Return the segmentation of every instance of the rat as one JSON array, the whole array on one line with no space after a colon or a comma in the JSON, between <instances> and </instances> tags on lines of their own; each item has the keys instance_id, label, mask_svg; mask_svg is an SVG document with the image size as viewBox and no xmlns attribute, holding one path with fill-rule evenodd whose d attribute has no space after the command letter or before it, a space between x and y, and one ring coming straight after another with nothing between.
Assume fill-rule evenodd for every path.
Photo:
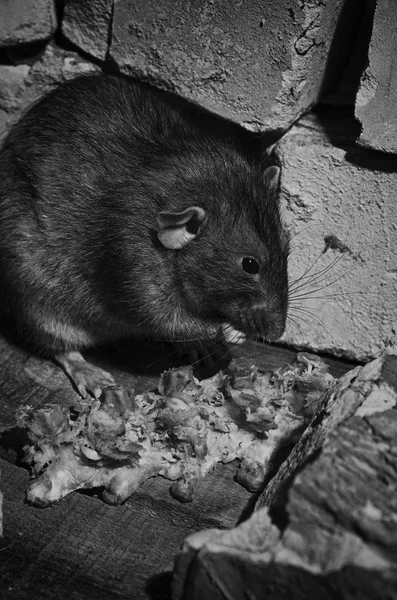
<instances>
[{"instance_id":1,"label":"rat","mask_svg":"<svg viewBox=\"0 0 397 600\"><path fill-rule=\"evenodd\" d=\"M12 321L21 339L62 366L82 396L99 396L103 388L114 383L112 375L86 361L80 351L130 336L167 340L188 347L196 360L208 358L227 341L236 341L258 335L268 340L277 340L284 331L288 305L288 236L281 220L278 200L280 168L265 165L252 133L219 118L169 92L154 88L146 83L119 75L98 73L78 76L59 85L31 106L10 129L0 151L0 306Z\"/></svg>"}]
</instances>

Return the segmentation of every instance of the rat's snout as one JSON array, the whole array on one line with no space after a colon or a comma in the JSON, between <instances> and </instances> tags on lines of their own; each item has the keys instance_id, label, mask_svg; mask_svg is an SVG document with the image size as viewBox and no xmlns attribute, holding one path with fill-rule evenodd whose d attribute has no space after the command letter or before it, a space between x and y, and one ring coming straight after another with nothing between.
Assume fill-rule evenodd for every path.
<instances>
[{"instance_id":1,"label":"rat's snout","mask_svg":"<svg viewBox=\"0 0 397 600\"><path fill-rule=\"evenodd\" d=\"M268 341L275 341L279 339L283 334L285 329L285 315L278 313L270 312L265 314L262 318L262 327L260 331L259 330L259 335L263 335Z\"/></svg>"},{"instance_id":2,"label":"rat's snout","mask_svg":"<svg viewBox=\"0 0 397 600\"><path fill-rule=\"evenodd\" d=\"M264 337L267 341L275 341L281 337L284 332L286 320L286 311L284 311L279 308L271 308L267 306L260 305L253 308L249 318L254 334Z\"/></svg>"},{"instance_id":3,"label":"rat's snout","mask_svg":"<svg viewBox=\"0 0 397 600\"><path fill-rule=\"evenodd\" d=\"M285 329L287 313L287 308L286 303L277 302L271 303L268 301L249 305L246 301L233 306L229 306L228 315L228 322L232 324L233 328L249 336L257 336L262 337L268 341L277 341L283 334Z\"/></svg>"},{"instance_id":4,"label":"rat's snout","mask_svg":"<svg viewBox=\"0 0 397 600\"><path fill-rule=\"evenodd\" d=\"M283 335L285 328L285 318L277 318L276 320L272 319L268 322L267 327L267 333L265 327L265 333L263 333L264 337L269 341L275 341L279 339Z\"/></svg>"}]
</instances>

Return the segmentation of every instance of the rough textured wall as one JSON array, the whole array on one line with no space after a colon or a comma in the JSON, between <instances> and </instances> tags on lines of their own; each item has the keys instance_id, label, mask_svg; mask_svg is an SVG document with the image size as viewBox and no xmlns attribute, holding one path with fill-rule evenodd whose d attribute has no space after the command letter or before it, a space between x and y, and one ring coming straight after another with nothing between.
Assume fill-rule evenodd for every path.
<instances>
[{"instance_id":1,"label":"rough textured wall","mask_svg":"<svg viewBox=\"0 0 397 600\"><path fill-rule=\"evenodd\" d=\"M65 5L62 23L62 32L68 39L78 47L94 57L104 61L107 56L110 41L114 0L68 0Z\"/></svg>"},{"instance_id":2,"label":"rough textured wall","mask_svg":"<svg viewBox=\"0 0 397 600\"><path fill-rule=\"evenodd\" d=\"M285 218L293 237L290 264L292 295L289 326L283 339L287 342L326 351L331 353L363 359L376 355L397 330L397 206L395 192L397 182L396 157L369 154L356 146L357 126L353 118L327 108L305 117L286 135L277 147L277 153L282 166L282 200L285 211Z\"/></svg>"},{"instance_id":3,"label":"rough textured wall","mask_svg":"<svg viewBox=\"0 0 397 600\"><path fill-rule=\"evenodd\" d=\"M293 1L265 2L260 0L233 2L229 0L189 2L182 0L163 0L150 4L142 0L120 0L115 6L112 36L111 55L123 72L144 75L217 112L256 130L286 127L317 101L325 70L327 55L331 43L342 1L336 0L326 3L318 1L306 2Z\"/></svg>"},{"instance_id":4,"label":"rough textured wall","mask_svg":"<svg viewBox=\"0 0 397 600\"><path fill-rule=\"evenodd\" d=\"M87 71L94 70L95 66L72 52L63 50L50 43L43 53L31 64L24 63L16 65L0 64L0 140L23 109L42 95L66 79Z\"/></svg>"},{"instance_id":5,"label":"rough textured wall","mask_svg":"<svg viewBox=\"0 0 397 600\"><path fill-rule=\"evenodd\" d=\"M276 2L264 2L260 0L228 0L187 2L183 0L160 0L156 2L141 0L119 0L113 4L110 0L67 0L62 28L69 39L97 58L105 56L103 29L109 31L109 54L124 73L137 75L151 81L156 85L170 89L222 115L232 119L254 130L286 128L318 100L326 70L328 56L344 1L332 0L325 3L321 0L280 0ZM354 18L340 37L336 63L343 65L350 42L350 36L356 29ZM360 13L360 3L356 0L349 0L356 8L356 15Z\"/></svg>"},{"instance_id":6,"label":"rough textured wall","mask_svg":"<svg viewBox=\"0 0 397 600\"><path fill-rule=\"evenodd\" d=\"M362 131L358 142L364 146L385 152L396 153L397 149L397 14L397 2L393 0L377 0L372 34L368 56L368 65L362 77L359 91L357 95L355 112L362 125Z\"/></svg>"}]
</instances>

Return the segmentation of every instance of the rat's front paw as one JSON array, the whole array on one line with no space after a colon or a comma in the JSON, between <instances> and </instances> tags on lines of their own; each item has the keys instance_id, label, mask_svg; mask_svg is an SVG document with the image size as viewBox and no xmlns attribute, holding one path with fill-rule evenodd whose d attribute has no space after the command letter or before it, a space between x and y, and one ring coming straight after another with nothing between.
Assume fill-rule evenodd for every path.
<instances>
[{"instance_id":1,"label":"rat's front paw","mask_svg":"<svg viewBox=\"0 0 397 600\"><path fill-rule=\"evenodd\" d=\"M73 383L80 395L85 399L89 394L96 398L100 398L103 388L116 385L112 375L106 371L87 362L79 352L74 351L69 353L59 354L55 358L56 362L60 364Z\"/></svg>"},{"instance_id":2,"label":"rat's front paw","mask_svg":"<svg viewBox=\"0 0 397 600\"><path fill-rule=\"evenodd\" d=\"M246 340L247 336L243 332L236 330L233 326L225 323L222 327L222 331L226 342L233 344L241 344Z\"/></svg>"}]
</instances>

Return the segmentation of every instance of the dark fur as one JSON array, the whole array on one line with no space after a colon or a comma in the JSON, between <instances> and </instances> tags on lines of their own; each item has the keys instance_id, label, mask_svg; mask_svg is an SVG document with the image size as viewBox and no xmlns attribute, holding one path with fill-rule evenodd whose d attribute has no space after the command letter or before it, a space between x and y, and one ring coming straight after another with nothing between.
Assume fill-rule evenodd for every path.
<instances>
[{"instance_id":1,"label":"dark fur","mask_svg":"<svg viewBox=\"0 0 397 600\"><path fill-rule=\"evenodd\" d=\"M165 339L212 338L224 321L245 332L275 338L283 332L287 308L287 263L288 245L281 226L276 194L265 187L259 156L247 142L247 137L175 98L139 83L110 76L83 76L61 86L33 106L11 130L0 153L0 279L1 301L24 333L41 349L56 352L81 347L135 333ZM179 211L193 205L204 207L209 215L208 225L196 239L180 250L166 250L157 239L156 216L160 210ZM247 255L256 257L261 265L260 277L245 274L238 260ZM77 341L64 334L65 327L85 331L90 339Z\"/></svg>"}]
</instances>

